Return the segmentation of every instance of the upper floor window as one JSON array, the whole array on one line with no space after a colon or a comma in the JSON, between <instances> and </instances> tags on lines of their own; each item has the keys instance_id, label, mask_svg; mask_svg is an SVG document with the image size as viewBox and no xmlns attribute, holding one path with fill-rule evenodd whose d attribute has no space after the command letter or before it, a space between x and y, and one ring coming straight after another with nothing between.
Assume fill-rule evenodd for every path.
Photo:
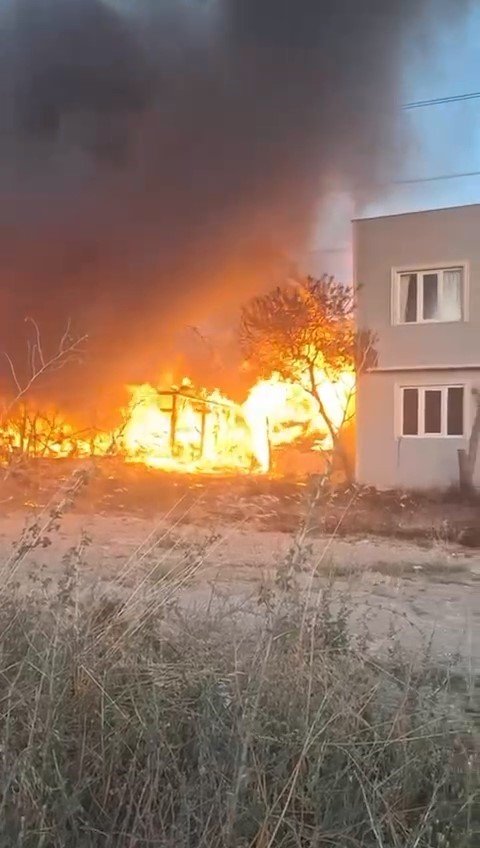
<instances>
[{"instance_id":1,"label":"upper floor window","mask_svg":"<svg viewBox=\"0 0 480 848\"><path fill-rule=\"evenodd\" d=\"M465 317L464 301L465 297L465 271L463 267L454 267L423 270L402 271L395 274L395 286L394 290L395 308L394 319L397 324L413 323L446 322L462 321Z\"/></svg>"}]
</instances>

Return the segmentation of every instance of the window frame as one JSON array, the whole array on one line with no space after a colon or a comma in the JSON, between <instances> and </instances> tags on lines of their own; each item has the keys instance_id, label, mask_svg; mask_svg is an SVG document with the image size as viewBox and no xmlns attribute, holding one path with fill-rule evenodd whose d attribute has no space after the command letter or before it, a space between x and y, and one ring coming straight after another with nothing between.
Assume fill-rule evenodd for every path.
<instances>
[{"instance_id":1,"label":"window frame","mask_svg":"<svg viewBox=\"0 0 480 848\"><path fill-rule=\"evenodd\" d=\"M446 262L437 264L400 266L392 268L391 275L391 324L398 326L416 326L422 324L460 324L469 321L468 309L469 301L469 263L464 260L457 262ZM444 272L460 270L462 274L462 290L461 305L462 317L459 319L423 318L424 301L423 292L423 279L426 274L439 274L439 302L441 303L443 296L443 288ZM406 321L401 319L401 277L406 274L417 274L417 313L415 321Z\"/></svg>"},{"instance_id":2,"label":"window frame","mask_svg":"<svg viewBox=\"0 0 480 848\"><path fill-rule=\"evenodd\" d=\"M469 393L467 383L434 383L417 385L407 384L397 384L397 409L396 422L397 438L404 439L448 439L465 440L468 425L469 415L468 397ZM448 389L463 389L463 434L451 434L447 433L448 425ZM425 395L426 391L441 391L441 433L425 433ZM404 434L404 390L416 390L418 394L418 434Z\"/></svg>"}]
</instances>

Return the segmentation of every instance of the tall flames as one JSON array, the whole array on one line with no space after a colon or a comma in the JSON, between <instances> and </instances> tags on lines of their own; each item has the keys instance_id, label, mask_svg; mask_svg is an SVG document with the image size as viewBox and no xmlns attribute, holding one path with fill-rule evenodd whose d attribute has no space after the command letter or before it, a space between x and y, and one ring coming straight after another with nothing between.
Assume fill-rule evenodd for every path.
<instances>
[{"instance_id":1,"label":"tall flames","mask_svg":"<svg viewBox=\"0 0 480 848\"><path fill-rule=\"evenodd\" d=\"M50 458L120 455L126 462L134 462L169 471L198 472L217 472L238 471L264 473L272 470L276 450L290 443L306 444L312 450L330 450L335 434L352 415L355 377L352 371L345 371L333 382L320 372L316 376L316 391L328 414L330 428L321 414L318 399L300 385L283 381L277 373L253 385L244 403L237 403L216 390L197 389L187 378L178 386L158 389L148 384L131 386L129 405L119 414L122 424L110 431L76 431L73 425L52 414L33 413L25 407L0 428L0 457L6 462L15 454Z\"/></svg>"}]
</instances>

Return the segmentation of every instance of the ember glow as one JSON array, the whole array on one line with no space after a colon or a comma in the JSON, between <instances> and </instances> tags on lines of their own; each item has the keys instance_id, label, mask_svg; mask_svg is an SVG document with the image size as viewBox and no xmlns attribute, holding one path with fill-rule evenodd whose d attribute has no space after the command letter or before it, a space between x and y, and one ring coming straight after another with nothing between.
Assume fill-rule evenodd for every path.
<instances>
[{"instance_id":1,"label":"ember glow","mask_svg":"<svg viewBox=\"0 0 480 848\"><path fill-rule=\"evenodd\" d=\"M168 388L156 388L149 384L129 386L129 407L119 411L120 425L111 431L78 430L56 413L32 413L25 406L0 429L0 458L6 463L16 455L50 458L118 456L126 462L143 464L166 471L216 473L234 472L267 473L275 469L275 451L286 445L297 443L307 444L310 450L332 450L332 437L319 410L317 400L301 385L285 382L277 373L253 385L243 403L236 403L216 389L210 392L196 387L186 377L179 385ZM336 382L330 381L321 373L317 373L317 390L337 432L353 413L355 378L353 372L344 371Z\"/></svg>"}]
</instances>

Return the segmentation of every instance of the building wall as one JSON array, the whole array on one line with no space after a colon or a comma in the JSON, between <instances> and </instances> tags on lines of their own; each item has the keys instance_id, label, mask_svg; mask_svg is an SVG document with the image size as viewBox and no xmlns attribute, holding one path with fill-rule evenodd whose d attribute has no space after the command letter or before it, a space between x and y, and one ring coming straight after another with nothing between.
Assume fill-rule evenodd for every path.
<instances>
[{"instance_id":1,"label":"building wall","mask_svg":"<svg viewBox=\"0 0 480 848\"><path fill-rule=\"evenodd\" d=\"M362 483L384 489L399 487L417 489L442 488L458 484L458 449L467 446L474 410L471 392L472 387L480 385L480 368L476 371L471 370L378 372L363 375L359 380L357 403L357 479ZM465 438L447 437L399 437L400 395L397 388L403 385L414 386L446 385L463 384L465 388ZM480 456L477 465L475 484L480 487Z\"/></svg>"},{"instance_id":2,"label":"building wall","mask_svg":"<svg viewBox=\"0 0 480 848\"><path fill-rule=\"evenodd\" d=\"M354 261L356 282L361 286L358 302L358 319L360 327L373 329L378 335L379 367L480 365L480 204L463 207L354 221ZM393 325L391 312L392 268L407 268L438 267L459 264L467 261L467 274L468 320L463 322Z\"/></svg>"}]
</instances>

